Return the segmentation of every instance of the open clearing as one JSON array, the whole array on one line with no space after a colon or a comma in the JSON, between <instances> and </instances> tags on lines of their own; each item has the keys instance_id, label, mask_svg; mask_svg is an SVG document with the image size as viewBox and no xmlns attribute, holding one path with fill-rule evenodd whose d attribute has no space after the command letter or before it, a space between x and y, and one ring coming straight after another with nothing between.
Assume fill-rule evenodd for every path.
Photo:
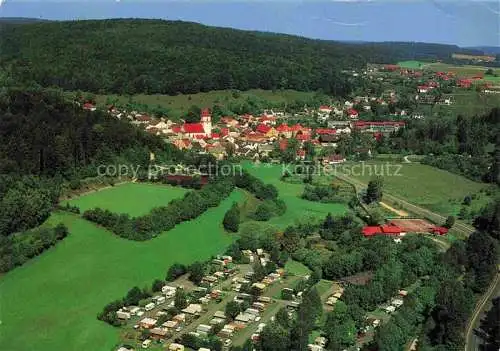
<instances>
[{"instance_id":1,"label":"open clearing","mask_svg":"<svg viewBox=\"0 0 500 351\"><path fill-rule=\"evenodd\" d=\"M96 96L98 105L104 105L110 102L117 101L118 105L126 104L132 101L138 104L146 104L152 106L160 106L169 110L169 117L178 117L182 114L184 114L189 110L190 106L195 105L201 107L207 107L219 103L225 105L233 103L242 103L249 97L256 99L261 99L275 103L283 103L300 99L306 99L314 96L315 92L301 92L293 90L278 90L274 91L258 89L254 89L246 91L234 93L229 90L224 90L205 92L194 94L180 94L175 96L167 95L134 95L130 100L128 97L120 95L100 95Z\"/></svg>"},{"instance_id":2,"label":"open clearing","mask_svg":"<svg viewBox=\"0 0 500 351\"><path fill-rule=\"evenodd\" d=\"M387 167L388 162L365 162L363 168L358 162L360 173L354 172L350 176L367 184L374 176L375 172L383 177L384 185L384 190L388 193L405 199L411 203L428 209L443 215L456 215L460 209L463 200L465 196L475 194L477 198L473 200L471 206L474 210L478 210L488 203L489 197L480 191L489 187L487 184L475 182L458 175L426 165L415 163L390 163L390 168ZM395 175L395 171L398 165L401 167L399 175ZM391 170L392 176L386 171Z\"/></svg>"},{"instance_id":3,"label":"open clearing","mask_svg":"<svg viewBox=\"0 0 500 351\"><path fill-rule=\"evenodd\" d=\"M79 207L82 212L89 209L97 207L109 210L116 213L125 213L134 216L139 216L147 213L155 207L166 206L171 200L182 197L187 190L183 188L166 185L141 183L125 183L107 189L87 194L68 201L71 205Z\"/></svg>"},{"instance_id":4,"label":"open clearing","mask_svg":"<svg viewBox=\"0 0 500 351\"><path fill-rule=\"evenodd\" d=\"M267 165L263 164L255 165L247 161L244 166L250 173L260 178L266 183L275 185L278 189L280 198L284 200L287 206L287 210L285 214L279 217L274 217L266 223L277 225L282 228L292 224L303 219L314 217L318 219L323 219L329 212L335 215L342 214L347 211L347 205L338 203L322 203L305 200L300 197L304 189L304 184L294 184L282 182L280 178L283 173L283 165Z\"/></svg>"},{"instance_id":5,"label":"open clearing","mask_svg":"<svg viewBox=\"0 0 500 351\"><path fill-rule=\"evenodd\" d=\"M18 351L35 350L39 351L72 350L84 350L109 351L119 340L119 330L97 320L96 316L107 303L124 296L129 289L136 285L140 287L151 284L155 278L163 278L168 267L175 262L190 263L196 260L203 260L222 251L236 238L223 232L221 224L224 214L234 201L241 201L242 191L236 190L216 208L210 209L195 220L178 225L173 229L147 242L137 242L125 240L72 214L56 213L48 220L54 223L63 222L69 227L70 235L45 253L3 276L0 282L0 350ZM99 193L104 194L108 189Z\"/></svg>"},{"instance_id":6,"label":"open clearing","mask_svg":"<svg viewBox=\"0 0 500 351\"><path fill-rule=\"evenodd\" d=\"M310 274L311 273L310 269L300 262L291 259L289 260L288 260L285 266L285 271L291 274L298 276L305 276Z\"/></svg>"}]
</instances>

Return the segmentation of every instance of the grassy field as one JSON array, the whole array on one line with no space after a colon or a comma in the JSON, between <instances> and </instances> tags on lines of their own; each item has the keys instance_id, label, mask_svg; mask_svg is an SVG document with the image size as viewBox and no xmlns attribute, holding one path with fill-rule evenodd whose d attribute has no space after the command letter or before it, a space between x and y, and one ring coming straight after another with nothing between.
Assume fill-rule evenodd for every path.
<instances>
[{"instance_id":1,"label":"grassy field","mask_svg":"<svg viewBox=\"0 0 500 351\"><path fill-rule=\"evenodd\" d=\"M119 331L97 320L96 316L108 302L124 296L131 287L149 285L156 278L163 278L168 267L175 262L189 263L198 260L208 259L211 255L219 253L236 238L224 233L221 224L224 214L234 201L240 201L243 194L239 191L235 191L219 207L210 209L194 221L182 223L163 235L146 242L137 242L124 240L74 215L62 213L55 213L49 221L56 223L62 221L68 226L71 234L54 248L3 276L0 281L0 350L18 351L35 350L39 351L74 350L84 350L109 351L119 340ZM106 197L109 189L98 192L99 196ZM122 207L133 212L135 207Z\"/></svg>"},{"instance_id":2,"label":"grassy field","mask_svg":"<svg viewBox=\"0 0 500 351\"><path fill-rule=\"evenodd\" d=\"M268 165L260 164L257 168L251 163L245 163L244 166L250 173L260 178L266 183L275 185L278 189L280 198L286 202L287 206L287 210L285 214L279 217L274 217L267 223L276 225L282 228L301 220L313 217L320 219L324 218L330 211L333 214L341 214L347 212L347 205L334 203L330 204L308 201L300 198L304 188L304 184L291 184L283 182L279 179L284 171L281 165Z\"/></svg>"},{"instance_id":3,"label":"grassy field","mask_svg":"<svg viewBox=\"0 0 500 351\"><path fill-rule=\"evenodd\" d=\"M460 76L471 76L482 73L485 73L488 68L483 66L473 65L455 65L443 63L432 63L428 64L424 64L424 68L434 71L452 72ZM494 73L500 74L500 69L496 68L492 68Z\"/></svg>"},{"instance_id":4,"label":"grassy field","mask_svg":"<svg viewBox=\"0 0 500 351\"><path fill-rule=\"evenodd\" d=\"M165 95L135 95L130 98L126 96L118 95L100 95L96 96L98 105L103 105L116 100L118 104L126 104L131 101L135 103L151 105L152 106L160 106L170 110L169 117L176 117L187 112L192 105L203 107L211 106L216 103L220 103L224 105L236 102L241 102L245 101L247 97L251 97L265 100L276 103L283 103L300 99L306 99L314 96L315 92L301 92L293 90L278 90L274 91L258 89L255 89L235 94L229 90L222 90L186 95L180 94L175 96Z\"/></svg>"},{"instance_id":5,"label":"grassy field","mask_svg":"<svg viewBox=\"0 0 500 351\"><path fill-rule=\"evenodd\" d=\"M353 177L366 183L373 178L373 172L384 172L384 190L393 195L401 197L412 203L429 209L443 215L457 214L465 196L475 194L478 198L472 201L472 208L478 210L488 202L489 198L485 193L479 193L481 189L487 189L489 185L472 181L458 175L426 165L416 163L406 164L401 164L400 176L388 174L387 170L394 174L396 163L391 163L390 168L386 168L387 162L371 162L364 165L369 166L376 166L371 173L366 169L363 175L352 174Z\"/></svg>"},{"instance_id":6,"label":"grassy field","mask_svg":"<svg viewBox=\"0 0 500 351\"><path fill-rule=\"evenodd\" d=\"M310 269L300 262L291 259L289 260L288 260L285 266L285 271L291 274L299 276L303 276L307 275L311 273Z\"/></svg>"},{"instance_id":7,"label":"grassy field","mask_svg":"<svg viewBox=\"0 0 500 351\"><path fill-rule=\"evenodd\" d=\"M146 214L155 207L164 206L168 204L173 199L182 197L187 190L183 188L164 185L141 183L124 183L111 188L87 194L68 201L71 205L79 207L82 212L89 209L97 207L109 210L116 213L126 213L132 216L138 216Z\"/></svg>"},{"instance_id":8,"label":"grassy field","mask_svg":"<svg viewBox=\"0 0 500 351\"><path fill-rule=\"evenodd\" d=\"M419 69L426 65L428 63L419 61L412 60L410 61L406 61L398 62L398 65L403 68L408 69Z\"/></svg>"}]
</instances>

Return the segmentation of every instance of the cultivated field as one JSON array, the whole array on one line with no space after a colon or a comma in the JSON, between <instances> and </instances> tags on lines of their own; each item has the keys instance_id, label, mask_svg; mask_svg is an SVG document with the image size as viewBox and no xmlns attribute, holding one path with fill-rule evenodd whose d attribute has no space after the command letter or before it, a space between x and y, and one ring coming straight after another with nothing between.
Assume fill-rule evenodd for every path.
<instances>
[{"instance_id":1,"label":"cultivated field","mask_svg":"<svg viewBox=\"0 0 500 351\"><path fill-rule=\"evenodd\" d=\"M313 217L318 218L324 218L330 212L333 214L341 214L347 211L347 205L335 203L331 204L308 201L300 198L304 188L304 184L293 184L282 182L280 178L283 172L282 165L267 165L261 164L257 167L250 163L245 163L245 168L252 174L260 178L266 183L275 185L278 189L280 198L284 200L287 205L287 210L285 214L279 217L273 217L268 223L276 225L282 228L301 220L301 219Z\"/></svg>"},{"instance_id":2,"label":"cultivated field","mask_svg":"<svg viewBox=\"0 0 500 351\"><path fill-rule=\"evenodd\" d=\"M376 168L371 167L371 172L367 169L362 175L352 174L352 177L361 181L367 184L374 176L374 172L385 172L383 177L384 183L384 190L393 195L398 196L416 205L424 207L446 216L452 214L456 215L460 209L461 204L465 196L476 194L477 199L472 201L472 208L478 210L488 202L489 197L479 191L489 188L487 184L475 182L458 175L426 165L416 163L406 164L401 164L400 176L393 175L391 176L387 174L387 162L372 162L364 164L367 166L376 166ZM392 174L394 174L396 163L391 163Z\"/></svg>"},{"instance_id":3,"label":"cultivated field","mask_svg":"<svg viewBox=\"0 0 500 351\"><path fill-rule=\"evenodd\" d=\"M479 74L484 74L488 68L483 66L473 65L454 65L442 63L431 63L426 65L425 63L424 68L434 71L452 72L460 76L471 76ZM492 68L494 73L500 74L500 69Z\"/></svg>"},{"instance_id":4,"label":"cultivated field","mask_svg":"<svg viewBox=\"0 0 500 351\"><path fill-rule=\"evenodd\" d=\"M187 190L183 188L166 185L139 183L125 183L107 189L87 194L71 200L67 202L74 206L79 207L82 212L89 209L97 207L109 210L116 213L126 213L132 216L138 216L146 214L155 207L164 206L168 204L173 199L182 197Z\"/></svg>"},{"instance_id":5,"label":"cultivated field","mask_svg":"<svg viewBox=\"0 0 500 351\"><path fill-rule=\"evenodd\" d=\"M457 75L462 76L471 76L483 73L484 74L489 67L486 67L478 65L454 65L445 63L437 62L432 62L432 63L420 61L404 61L397 63L400 67L408 69L424 69L434 71L451 72ZM492 68L494 74L500 75L500 69L496 68ZM498 77L490 76L489 80L498 80Z\"/></svg>"},{"instance_id":6,"label":"cultivated field","mask_svg":"<svg viewBox=\"0 0 500 351\"><path fill-rule=\"evenodd\" d=\"M69 227L70 235L56 246L45 253L3 276L0 282L0 350L19 351L34 350L41 351L68 350L84 350L109 351L119 340L119 331L96 319L97 315L107 303L124 296L131 287L149 285L156 278L164 278L167 268L175 262L189 263L198 260L203 260L222 251L236 238L225 233L221 226L222 218L233 202L242 200L242 192L236 191L218 207L210 209L195 220L178 225L167 233L145 242L127 241L72 214L60 213L54 214L49 221L56 223L62 221ZM94 195L107 197L106 192L115 189L106 189ZM124 210L134 211L134 207L123 207Z\"/></svg>"}]
</instances>

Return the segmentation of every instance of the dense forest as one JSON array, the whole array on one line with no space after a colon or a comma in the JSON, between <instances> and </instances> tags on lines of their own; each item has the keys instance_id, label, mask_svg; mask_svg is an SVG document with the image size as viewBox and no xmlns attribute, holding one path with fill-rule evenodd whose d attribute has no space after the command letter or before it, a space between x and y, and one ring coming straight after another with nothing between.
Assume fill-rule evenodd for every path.
<instances>
[{"instance_id":1,"label":"dense forest","mask_svg":"<svg viewBox=\"0 0 500 351\"><path fill-rule=\"evenodd\" d=\"M367 62L389 63L404 59L449 59L452 53L462 50L456 46L418 43L380 43L352 44L308 39L295 36L211 27L189 22L153 20L122 20L44 22L28 24L2 24L0 42L0 58L13 81L35 82L44 86L56 86L69 90L79 90L97 93L135 94L140 93L162 93L166 94L189 93L219 89L286 88L300 90L320 90L338 95L347 94L351 89L341 70L364 67Z\"/></svg>"},{"instance_id":2,"label":"dense forest","mask_svg":"<svg viewBox=\"0 0 500 351\"><path fill-rule=\"evenodd\" d=\"M161 160L181 158L179 152L156 137L147 134L127 123L120 121L100 112L91 113L84 111L74 101L66 99L62 92L57 90L23 89L6 89L0 93L0 175L0 236L7 236L18 231L25 231L35 227L47 219L51 211L56 205L63 189L68 188L77 189L83 179L97 176L97 166L101 164L132 162L147 167L150 151L154 151Z\"/></svg>"}]
</instances>

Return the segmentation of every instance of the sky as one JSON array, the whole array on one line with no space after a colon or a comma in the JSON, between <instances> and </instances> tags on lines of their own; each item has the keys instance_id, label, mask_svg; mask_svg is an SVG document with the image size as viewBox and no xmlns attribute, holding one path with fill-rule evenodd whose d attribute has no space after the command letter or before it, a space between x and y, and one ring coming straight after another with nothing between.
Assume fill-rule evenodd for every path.
<instances>
[{"instance_id":1,"label":"sky","mask_svg":"<svg viewBox=\"0 0 500 351\"><path fill-rule=\"evenodd\" d=\"M407 41L455 44L461 46L500 46L500 0L483 1L471 0L328 0L276 0L272 1L256 0L237 1L233 0L37 0L0 0L0 17L29 17L58 20L121 18L156 18L197 22L209 25L241 29L277 32L329 40L368 41Z\"/></svg>"}]
</instances>

